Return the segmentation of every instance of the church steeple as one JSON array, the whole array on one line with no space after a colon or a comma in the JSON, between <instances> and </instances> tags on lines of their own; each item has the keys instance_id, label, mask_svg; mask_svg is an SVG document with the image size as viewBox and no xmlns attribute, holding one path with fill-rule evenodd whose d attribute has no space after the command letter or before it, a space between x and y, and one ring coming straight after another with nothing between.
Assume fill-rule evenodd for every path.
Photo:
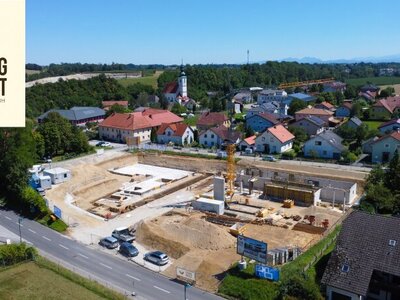
<instances>
[{"instance_id":1,"label":"church steeple","mask_svg":"<svg viewBox=\"0 0 400 300\"><path fill-rule=\"evenodd\" d=\"M180 69L180 74L178 79L179 89L179 94L183 97L187 97L187 79L186 75L184 71L183 60L182 61Z\"/></svg>"}]
</instances>

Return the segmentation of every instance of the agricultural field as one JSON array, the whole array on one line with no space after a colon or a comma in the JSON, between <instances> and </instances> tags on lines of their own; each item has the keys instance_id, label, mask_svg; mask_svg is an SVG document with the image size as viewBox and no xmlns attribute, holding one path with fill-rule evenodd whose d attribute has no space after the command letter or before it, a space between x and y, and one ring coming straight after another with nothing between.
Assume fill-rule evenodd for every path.
<instances>
[{"instance_id":1,"label":"agricultural field","mask_svg":"<svg viewBox=\"0 0 400 300\"><path fill-rule=\"evenodd\" d=\"M394 76L390 77L368 77L360 78L348 79L344 81L348 84L349 84L357 86L366 85L364 84L371 83L377 85L389 85L400 84L400 77L397 77Z\"/></svg>"},{"instance_id":2,"label":"agricultural field","mask_svg":"<svg viewBox=\"0 0 400 300\"><path fill-rule=\"evenodd\" d=\"M29 70L27 69L25 70L27 75L37 74L41 72L40 70Z\"/></svg>"},{"instance_id":3,"label":"agricultural field","mask_svg":"<svg viewBox=\"0 0 400 300\"><path fill-rule=\"evenodd\" d=\"M395 84L393 85L388 85L380 86L380 87L382 90L387 88L388 87L393 87L395 89L395 93L396 95L400 95L400 84Z\"/></svg>"},{"instance_id":4,"label":"agricultural field","mask_svg":"<svg viewBox=\"0 0 400 300\"><path fill-rule=\"evenodd\" d=\"M126 87L135 83L140 83L148 85L150 85L154 88L157 89L158 87L157 78L164 72L162 71L155 71L155 73L154 74L150 76L146 76L137 78L128 78L120 79L117 81Z\"/></svg>"},{"instance_id":5,"label":"agricultural field","mask_svg":"<svg viewBox=\"0 0 400 300\"><path fill-rule=\"evenodd\" d=\"M106 299L78 284L77 284L50 270L39 266L33 262L23 263L0 271L0 294L2 299L56 299L60 300L65 299L84 299L89 300Z\"/></svg>"}]
</instances>

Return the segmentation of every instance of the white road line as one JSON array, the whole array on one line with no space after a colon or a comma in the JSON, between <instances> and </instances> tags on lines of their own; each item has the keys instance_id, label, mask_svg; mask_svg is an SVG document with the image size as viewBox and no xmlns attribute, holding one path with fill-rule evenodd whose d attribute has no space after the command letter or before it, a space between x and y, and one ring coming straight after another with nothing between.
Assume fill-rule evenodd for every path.
<instances>
[{"instance_id":1,"label":"white road line","mask_svg":"<svg viewBox=\"0 0 400 300\"><path fill-rule=\"evenodd\" d=\"M52 240L46 237L47 236L42 236L42 238L46 239L46 240L50 241Z\"/></svg>"},{"instance_id":2,"label":"white road line","mask_svg":"<svg viewBox=\"0 0 400 300\"><path fill-rule=\"evenodd\" d=\"M109 266L102 263L99 264L109 269L111 269L113 268Z\"/></svg>"},{"instance_id":3,"label":"white road line","mask_svg":"<svg viewBox=\"0 0 400 300\"><path fill-rule=\"evenodd\" d=\"M5 216L6 219L11 220L11 218L7 216Z\"/></svg>"},{"instance_id":4,"label":"white road line","mask_svg":"<svg viewBox=\"0 0 400 300\"><path fill-rule=\"evenodd\" d=\"M29 231L35 234L37 233L31 229L28 229Z\"/></svg>"},{"instance_id":5,"label":"white road line","mask_svg":"<svg viewBox=\"0 0 400 300\"><path fill-rule=\"evenodd\" d=\"M126 276L133 279L137 281L141 281L141 279L135 277L128 274L126 274Z\"/></svg>"},{"instance_id":6,"label":"white road line","mask_svg":"<svg viewBox=\"0 0 400 300\"><path fill-rule=\"evenodd\" d=\"M70 249L65 246L61 244L59 244L59 246L67 250L68 250Z\"/></svg>"},{"instance_id":7,"label":"white road line","mask_svg":"<svg viewBox=\"0 0 400 300\"><path fill-rule=\"evenodd\" d=\"M80 253L78 253L78 255L84 258L88 259L88 257Z\"/></svg>"},{"instance_id":8,"label":"white road line","mask_svg":"<svg viewBox=\"0 0 400 300\"><path fill-rule=\"evenodd\" d=\"M154 285L153 287L164 292L169 294L170 292L169 291Z\"/></svg>"},{"instance_id":9,"label":"white road line","mask_svg":"<svg viewBox=\"0 0 400 300\"><path fill-rule=\"evenodd\" d=\"M16 224L22 227L23 227L23 224L21 224L18 222L16 222Z\"/></svg>"}]
</instances>

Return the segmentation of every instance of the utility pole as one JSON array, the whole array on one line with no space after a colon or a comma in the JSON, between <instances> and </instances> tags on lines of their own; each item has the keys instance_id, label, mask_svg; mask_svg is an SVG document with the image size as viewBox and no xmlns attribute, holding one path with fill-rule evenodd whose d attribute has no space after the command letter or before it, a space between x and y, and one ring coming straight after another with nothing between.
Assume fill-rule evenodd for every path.
<instances>
[{"instance_id":1,"label":"utility pole","mask_svg":"<svg viewBox=\"0 0 400 300\"><path fill-rule=\"evenodd\" d=\"M249 65L249 50L247 50L247 65Z\"/></svg>"},{"instance_id":2,"label":"utility pole","mask_svg":"<svg viewBox=\"0 0 400 300\"><path fill-rule=\"evenodd\" d=\"M188 300L186 294L187 296L187 288L189 288L192 286L188 283L185 283L184 286L184 300Z\"/></svg>"}]
</instances>

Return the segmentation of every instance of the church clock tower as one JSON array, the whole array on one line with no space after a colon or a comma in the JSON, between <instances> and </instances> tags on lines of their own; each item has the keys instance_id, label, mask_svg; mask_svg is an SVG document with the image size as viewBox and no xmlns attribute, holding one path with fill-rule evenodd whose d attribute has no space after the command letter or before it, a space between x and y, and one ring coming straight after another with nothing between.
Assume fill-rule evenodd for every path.
<instances>
[{"instance_id":1,"label":"church clock tower","mask_svg":"<svg viewBox=\"0 0 400 300\"><path fill-rule=\"evenodd\" d=\"M187 97L187 78L185 73L183 69L183 65L182 63L180 70L180 74L178 79L179 89L179 94L183 97Z\"/></svg>"}]
</instances>

